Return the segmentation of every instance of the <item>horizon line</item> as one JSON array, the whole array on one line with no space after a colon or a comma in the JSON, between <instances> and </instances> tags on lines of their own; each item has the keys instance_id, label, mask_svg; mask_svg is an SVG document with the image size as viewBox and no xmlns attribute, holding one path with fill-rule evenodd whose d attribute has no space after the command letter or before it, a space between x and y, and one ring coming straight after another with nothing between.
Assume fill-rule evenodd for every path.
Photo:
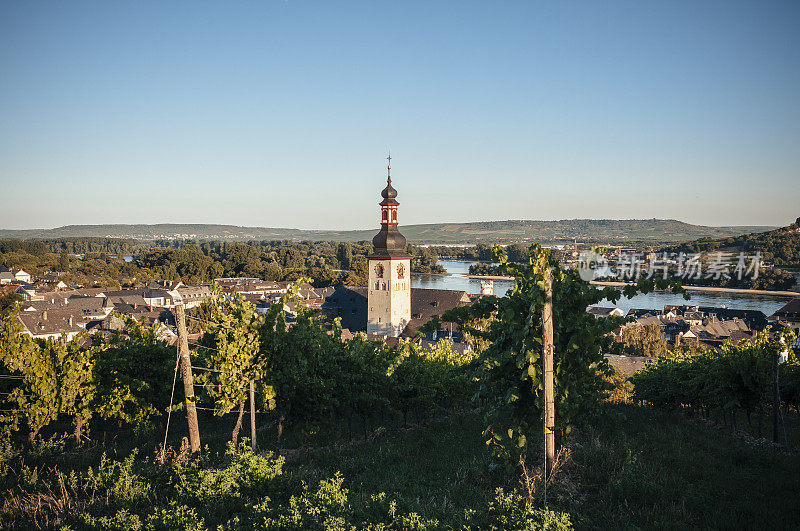
<instances>
[{"instance_id":1,"label":"horizon line","mask_svg":"<svg viewBox=\"0 0 800 531\"><path fill-rule=\"evenodd\" d=\"M107 226L111 227L128 226L146 226L153 227L173 225L196 226L220 226L253 229L294 230L308 232L353 232L371 230L376 226L371 226L363 228L327 229L306 228L282 226L252 225L241 225L229 223L201 222L160 222L156 223L116 222L114 223L74 223L50 227L18 228L0 228L0 231L48 231L76 227L94 227ZM693 226L718 228L727 227L754 227L777 228L787 225L756 224L708 225L688 222L675 218L572 218L550 219L524 219L520 218L512 219L431 222L402 224L397 227L410 227L424 225L459 225L479 223L528 222L558 222L581 221L671 221ZM795 221L791 220L788 225Z\"/></svg>"}]
</instances>

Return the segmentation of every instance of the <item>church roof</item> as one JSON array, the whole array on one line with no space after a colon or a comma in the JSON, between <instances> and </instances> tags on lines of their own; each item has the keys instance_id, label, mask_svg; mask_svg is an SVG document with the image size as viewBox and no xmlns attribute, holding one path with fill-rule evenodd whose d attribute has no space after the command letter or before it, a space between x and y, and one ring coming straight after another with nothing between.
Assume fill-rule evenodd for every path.
<instances>
[{"instance_id":1,"label":"church roof","mask_svg":"<svg viewBox=\"0 0 800 531\"><path fill-rule=\"evenodd\" d=\"M395 201L397 195L397 191L392 187L390 177L387 181L387 186L382 190L381 195L384 200L380 203L381 205L388 204L400 204Z\"/></svg>"},{"instance_id":2,"label":"church roof","mask_svg":"<svg viewBox=\"0 0 800 531\"><path fill-rule=\"evenodd\" d=\"M771 317L771 319L776 319L780 318L793 321L797 321L800 320L800 298L795 298L791 300L781 308L776 311Z\"/></svg>"},{"instance_id":3,"label":"church roof","mask_svg":"<svg viewBox=\"0 0 800 531\"><path fill-rule=\"evenodd\" d=\"M378 259L401 258L412 258L406 251L407 240L399 231L396 226L391 226L383 225L380 232L373 237L373 242L374 252L368 257Z\"/></svg>"},{"instance_id":4,"label":"church roof","mask_svg":"<svg viewBox=\"0 0 800 531\"><path fill-rule=\"evenodd\" d=\"M391 176L387 177L387 185L381 193L383 200L380 204L384 212L384 216L380 230L373 238L374 253L368 258L380 259L403 258L411 258L406 251L407 240L398 230L396 219L390 221L386 213L387 207L391 205L396 207L399 203L395 199L397 195L397 191L391 186Z\"/></svg>"},{"instance_id":5,"label":"church roof","mask_svg":"<svg viewBox=\"0 0 800 531\"><path fill-rule=\"evenodd\" d=\"M359 286L339 286L334 292L326 297L322 305L322 308L330 318L341 317L341 328L348 329L353 332L365 331L367 327L367 288Z\"/></svg>"},{"instance_id":6,"label":"church roof","mask_svg":"<svg viewBox=\"0 0 800 531\"><path fill-rule=\"evenodd\" d=\"M411 288L411 320L400 336L406 338L413 337L424 324L448 310L471 303L471 299L465 291L433 289ZM353 332L366 331L367 325L367 288L358 286L339 286L335 292L327 297L322 306L330 318L341 317L342 327Z\"/></svg>"},{"instance_id":7,"label":"church roof","mask_svg":"<svg viewBox=\"0 0 800 531\"><path fill-rule=\"evenodd\" d=\"M407 324L400 337L409 338L415 336L418 330L432 319L440 317L444 312L460 306L468 305L472 302L466 291L454 290L411 288L411 321Z\"/></svg>"}]
</instances>

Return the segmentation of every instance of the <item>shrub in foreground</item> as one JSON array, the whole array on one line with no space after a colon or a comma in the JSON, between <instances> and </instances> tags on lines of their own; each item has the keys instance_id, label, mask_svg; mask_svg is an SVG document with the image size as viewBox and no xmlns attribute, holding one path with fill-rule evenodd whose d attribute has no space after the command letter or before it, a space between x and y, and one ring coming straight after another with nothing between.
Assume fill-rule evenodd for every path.
<instances>
[{"instance_id":1,"label":"shrub in foreground","mask_svg":"<svg viewBox=\"0 0 800 531\"><path fill-rule=\"evenodd\" d=\"M98 464L83 471L63 472L57 468L27 467L18 456L12 456L8 470L21 480L8 485L0 512L0 527L24 529L39 528L152 530L163 529L436 529L453 526L399 509L395 500L383 493L358 498L366 501L352 502L344 477L338 473L312 486L284 474L284 459L270 453L256 454L243 444L236 451L231 444L225 453L193 461L183 452L171 455L162 464L156 456L143 458L135 452L119 462L103 455ZM470 509L452 519L459 527L487 529L567 529L571 527L568 515L530 507L519 493L498 491L495 498L485 507Z\"/></svg>"}]
</instances>

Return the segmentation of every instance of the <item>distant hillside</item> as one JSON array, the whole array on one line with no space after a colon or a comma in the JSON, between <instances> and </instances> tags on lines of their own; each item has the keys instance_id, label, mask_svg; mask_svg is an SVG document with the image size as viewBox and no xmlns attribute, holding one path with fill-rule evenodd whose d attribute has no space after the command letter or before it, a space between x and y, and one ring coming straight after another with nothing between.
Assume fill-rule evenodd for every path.
<instances>
[{"instance_id":1,"label":"distant hillside","mask_svg":"<svg viewBox=\"0 0 800 531\"><path fill-rule=\"evenodd\" d=\"M580 219L554 221L520 220L442 224L413 225L402 228L403 233L409 240L420 243L521 243L532 242L551 243L571 241L576 239L580 242L617 243L652 242L677 242L706 237L723 237L768 230L772 227L755 226L739 227L714 227L694 225L674 220L594 220Z\"/></svg>"},{"instance_id":2,"label":"distant hillside","mask_svg":"<svg viewBox=\"0 0 800 531\"><path fill-rule=\"evenodd\" d=\"M149 240L166 239L229 239L238 240L255 239L259 240L272 239L296 239L297 235L310 232L294 229L251 227L245 227L230 225L204 224L103 224L99 225L71 225L50 229L0 230L0 238L45 239L87 237L118 238L129 238Z\"/></svg>"},{"instance_id":3,"label":"distant hillside","mask_svg":"<svg viewBox=\"0 0 800 531\"><path fill-rule=\"evenodd\" d=\"M705 238L669 247L665 250L691 253L715 251L719 250L737 253L743 251L749 254L760 253L764 261L772 263L776 266L793 267L800 267L800 217L793 224L767 232L759 232L731 237L714 239L710 238Z\"/></svg>"},{"instance_id":4,"label":"distant hillside","mask_svg":"<svg viewBox=\"0 0 800 531\"><path fill-rule=\"evenodd\" d=\"M570 241L606 243L666 243L709 238L722 238L770 230L775 227L753 226L715 227L694 225L674 220L584 220L550 221L518 220L483 222L426 224L402 226L401 230L408 240L417 243L444 244L467 243L517 243L534 242L550 243ZM71 225L52 229L0 230L0 238L42 239L96 237L130 238L148 240L173 239L222 240L278 240L353 241L370 240L379 228L359 231L318 231L283 228L243 227L231 225L191 224L158 224L152 225L136 224L132 225Z\"/></svg>"}]
</instances>

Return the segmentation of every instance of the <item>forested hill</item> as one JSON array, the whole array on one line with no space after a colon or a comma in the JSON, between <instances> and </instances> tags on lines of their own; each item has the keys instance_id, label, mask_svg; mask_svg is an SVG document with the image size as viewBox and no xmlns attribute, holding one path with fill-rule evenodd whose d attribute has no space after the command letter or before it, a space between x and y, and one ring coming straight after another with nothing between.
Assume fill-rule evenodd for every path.
<instances>
[{"instance_id":1,"label":"forested hill","mask_svg":"<svg viewBox=\"0 0 800 531\"><path fill-rule=\"evenodd\" d=\"M402 226L401 230L408 240L418 243L444 244L451 243L522 243L535 241L545 243L573 241L612 243L645 242L678 242L708 238L723 238L770 230L775 227L755 226L735 226L717 227L694 225L674 220L593 220L583 219L554 221L518 220L483 222L424 224ZM246 227L230 225L196 224L138 224L128 225L117 224L113 225L71 225L50 229L0 230L0 238L38 239L98 237L129 238L148 240L178 239L225 240L361 241L371 239L378 229L346 231L308 230L284 228Z\"/></svg>"},{"instance_id":2,"label":"forested hill","mask_svg":"<svg viewBox=\"0 0 800 531\"><path fill-rule=\"evenodd\" d=\"M721 251L737 253L741 251L752 254L760 251L763 260L771 262L776 266L789 266L800 267L800 217L793 224L767 232L760 232L724 238L705 238L673 246L666 250L689 253Z\"/></svg>"}]
</instances>

